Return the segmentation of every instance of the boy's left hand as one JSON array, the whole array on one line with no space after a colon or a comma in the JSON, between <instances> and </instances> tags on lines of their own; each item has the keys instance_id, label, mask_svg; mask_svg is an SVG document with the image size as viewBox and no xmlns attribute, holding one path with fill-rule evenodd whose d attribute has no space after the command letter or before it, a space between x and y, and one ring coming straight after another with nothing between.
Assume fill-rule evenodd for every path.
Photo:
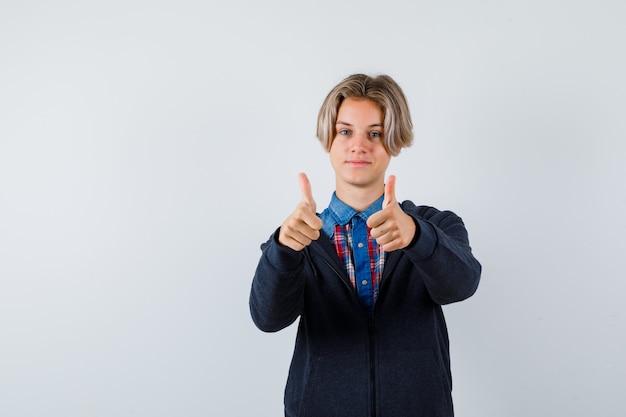
<instances>
[{"instance_id":1,"label":"boy's left hand","mask_svg":"<svg viewBox=\"0 0 626 417\"><path fill-rule=\"evenodd\" d=\"M382 209L368 218L367 225L371 228L370 235L376 239L378 244L387 252L405 248L412 242L416 232L416 225L412 217L403 212L395 196L395 176L390 175L385 185Z\"/></svg>"}]
</instances>

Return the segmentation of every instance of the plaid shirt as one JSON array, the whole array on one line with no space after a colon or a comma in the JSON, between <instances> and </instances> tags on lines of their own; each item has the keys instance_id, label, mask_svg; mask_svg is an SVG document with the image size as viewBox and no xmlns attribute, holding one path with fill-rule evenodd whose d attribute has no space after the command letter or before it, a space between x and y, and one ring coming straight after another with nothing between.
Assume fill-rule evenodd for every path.
<instances>
[{"instance_id":1,"label":"plaid shirt","mask_svg":"<svg viewBox=\"0 0 626 417\"><path fill-rule=\"evenodd\" d=\"M377 297L385 260L384 251L370 235L370 229L366 224L367 219L382 208L383 197L381 197L364 211L359 213L341 201L334 193L328 208L320 216L323 222L323 231L334 243L338 256L343 262L348 276L352 285L356 290L360 301L364 308L371 314Z\"/></svg>"}]
</instances>

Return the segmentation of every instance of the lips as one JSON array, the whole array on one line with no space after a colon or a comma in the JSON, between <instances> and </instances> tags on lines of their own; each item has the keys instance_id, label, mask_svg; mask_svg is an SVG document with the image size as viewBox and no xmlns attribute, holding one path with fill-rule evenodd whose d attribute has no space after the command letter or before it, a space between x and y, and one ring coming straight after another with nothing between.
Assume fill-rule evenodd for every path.
<instances>
[{"instance_id":1,"label":"lips","mask_svg":"<svg viewBox=\"0 0 626 417\"><path fill-rule=\"evenodd\" d=\"M364 167L369 165L370 163L369 161L359 160L349 160L348 159L347 164L354 167Z\"/></svg>"}]
</instances>

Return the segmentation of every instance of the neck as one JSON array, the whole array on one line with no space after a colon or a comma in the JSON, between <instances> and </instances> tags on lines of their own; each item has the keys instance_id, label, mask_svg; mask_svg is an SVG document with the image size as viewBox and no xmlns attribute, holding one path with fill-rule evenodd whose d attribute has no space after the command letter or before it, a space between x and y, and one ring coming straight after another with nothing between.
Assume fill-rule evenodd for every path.
<instances>
[{"instance_id":1,"label":"neck","mask_svg":"<svg viewBox=\"0 0 626 417\"><path fill-rule=\"evenodd\" d=\"M351 207L358 212L362 212L384 194L384 184L374 187L362 188L352 185L345 185L341 186L337 183L336 192L337 197L343 202Z\"/></svg>"}]
</instances>

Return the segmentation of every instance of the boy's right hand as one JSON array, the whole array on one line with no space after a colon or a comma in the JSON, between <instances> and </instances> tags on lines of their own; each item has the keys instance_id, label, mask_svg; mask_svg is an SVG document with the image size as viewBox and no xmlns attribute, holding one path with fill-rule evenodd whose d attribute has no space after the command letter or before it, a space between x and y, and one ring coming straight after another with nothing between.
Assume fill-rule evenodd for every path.
<instances>
[{"instance_id":1,"label":"boy's right hand","mask_svg":"<svg viewBox=\"0 0 626 417\"><path fill-rule=\"evenodd\" d=\"M316 204L313 197L310 183L305 173L299 173L299 182L302 198L295 210L283 223L280 228L278 239L279 243L296 251L301 251L313 241L319 239L322 222L316 213Z\"/></svg>"}]
</instances>

